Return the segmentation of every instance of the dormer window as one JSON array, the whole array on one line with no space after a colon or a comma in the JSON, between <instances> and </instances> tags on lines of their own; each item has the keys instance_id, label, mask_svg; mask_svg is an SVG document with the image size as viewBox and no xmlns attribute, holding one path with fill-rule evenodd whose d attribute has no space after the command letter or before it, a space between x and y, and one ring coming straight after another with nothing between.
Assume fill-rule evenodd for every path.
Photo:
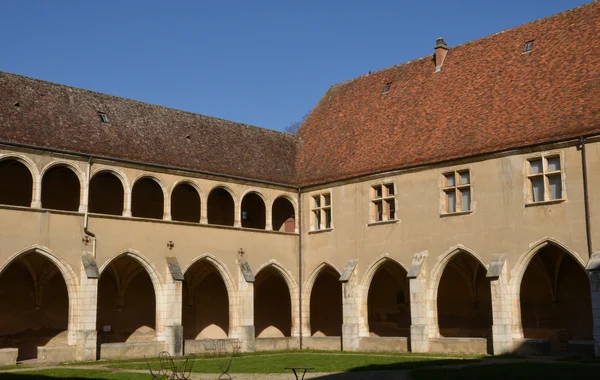
<instances>
[{"instance_id":1,"label":"dormer window","mask_svg":"<svg viewBox=\"0 0 600 380\"><path fill-rule=\"evenodd\" d=\"M101 122L104 123L109 123L109 120L107 114L103 112L98 112L99 117Z\"/></svg>"},{"instance_id":2,"label":"dormer window","mask_svg":"<svg viewBox=\"0 0 600 380\"><path fill-rule=\"evenodd\" d=\"M527 41L524 47L523 53L527 53L532 51L532 47L533 47L534 40Z\"/></svg>"},{"instance_id":3,"label":"dormer window","mask_svg":"<svg viewBox=\"0 0 600 380\"><path fill-rule=\"evenodd\" d=\"M392 83L393 82L388 82L390 83L387 83L384 87L382 91L382 94L384 94L388 93L391 87Z\"/></svg>"}]
</instances>

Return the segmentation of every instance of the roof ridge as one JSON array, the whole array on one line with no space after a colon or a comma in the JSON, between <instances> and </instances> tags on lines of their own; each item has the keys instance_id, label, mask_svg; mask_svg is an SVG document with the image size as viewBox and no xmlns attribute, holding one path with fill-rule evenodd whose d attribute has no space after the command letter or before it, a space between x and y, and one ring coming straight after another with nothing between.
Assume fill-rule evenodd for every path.
<instances>
[{"instance_id":1,"label":"roof ridge","mask_svg":"<svg viewBox=\"0 0 600 380\"><path fill-rule=\"evenodd\" d=\"M485 36L460 43L449 48L450 50L481 41L517 29L536 23L545 21L548 19L556 17L579 10L582 8L589 7L600 4L600 0L593 0L589 3L583 4L574 8L572 8L547 16L531 21L526 22ZM434 53L419 57L397 64L373 71L369 71L369 73L365 74L340 82L334 84L330 86L330 90L334 87L340 86L371 75L379 73L416 62L431 57Z\"/></svg>"},{"instance_id":2,"label":"roof ridge","mask_svg":"<svg viewBox=\"0 0 600 380\"><path fill-rule=\"evenodd\" d=\"M5 75L23 78L28 80L62 88L73 90L80 92L103 96L115 99L116 100L133 102L139 104L163 109L204 118L222 121L234 124L240 127L255 129L269 133L282 134L296 139L295 135L286 132L270 129L249 124L230 120L218 117L211 116L161 105L124 97L91 90L79 87L72 86L18 74L8 72L0 70L0 76Z\"/></svg>"}]
</instances>

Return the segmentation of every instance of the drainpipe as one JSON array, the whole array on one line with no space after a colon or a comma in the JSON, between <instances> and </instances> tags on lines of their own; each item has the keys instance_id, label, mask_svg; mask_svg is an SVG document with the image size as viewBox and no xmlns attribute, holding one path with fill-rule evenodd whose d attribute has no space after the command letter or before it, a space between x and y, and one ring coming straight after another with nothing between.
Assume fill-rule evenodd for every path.
<instances>
[{"instance_id":1,"label":"drainpipe","mask_svg":"<svg viewBox=\"0 0 600 380\"><path fill-rule=\"evenodd\" d=\"M87 175L86 180L87 178L88 194L88 206L87 204L84 216L84 225L83 229L84 233L92 239L92 254L95 259L96 257L96 235L88 230L89 212L89 187L91 170L91 166L92 156L90 156L88 161L87 170Z\"/></svg>"},{"instance_id":2,"label":"drainpipe","mask_svg":"<svg viewBox=\"0 0 600 380\"><path fill-rule=\"evenodd\" d=\"M591 258L593 250L592 245L591 227L590 218L589 198L588 189L587 167L585 137L581 136L579 140L581 146L582 168L583 185L584 193L585 220L586 226L586 232L588 251L588 258Z\"/></svg>"},{"instance_id":3,"label":"drainpipe","mask_svg":"<svg viewBox=\"0 0 600 380\"><path fill-rule=\"evenodd\" d=\"M302 244L302 213L301 190L302 189L298 188L298 223L299 241L298 246L299 268L299 272L298 276L299 280L299 335L300 333L299 341L300 349L304 348L303 347L303 332L302 325L303 327L302 308L302 293L303 285L302 287L303 279L302 275L303 271Z\"/></svg>"}]
</instances>

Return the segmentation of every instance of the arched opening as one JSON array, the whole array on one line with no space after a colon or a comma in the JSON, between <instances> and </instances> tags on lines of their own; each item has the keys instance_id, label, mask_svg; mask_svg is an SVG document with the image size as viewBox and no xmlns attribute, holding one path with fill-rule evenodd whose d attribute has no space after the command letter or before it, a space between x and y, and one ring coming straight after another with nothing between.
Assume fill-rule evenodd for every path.
<instances>
[{"instance_id":1,"label":"arched opening","mask_svg":"<svg viewBox=\"0 0 600 380\"><path fill-rule=\"evenodd\" d=\"M107 171L103 171L94 175L90 180L89 199L88 210L92 213L115 215L122 215L124 206L124 191L122 183L119 178L112 173Z\"/></svg>"},{"instance_id":2,"label":"arched opening","mask_svg":"<svg viewBox=\"0 0 600 380\"><path fill-rule=\"evenodd\" d=\"M569 254L559 247L549 244L538 251L529 263L521 281L520 292L521 322L525 338L542 339L550 340L553 352L566 351L569 340L593 340L592 329L593 330L590 284L588 275L575 259Z\"/></svg>"},{"instance_id":3,"label":"arched opening","mask_svg":"<svg viewBox=\"0 0 600 380\"><path fill-rule=\"evenodd\" d=\"M32 252L21 256L9 265L0 275L0 348L18 348L18 360L37 358L37 346L67 346L67 338L69 299L65 281L57 266L48 259L38 253Z\"/></svg>"},{"instance_id":4,"label":"arched opening","mask_svg":"<svg viewBox=\"0 0 600 380\"><path fill-rule=\"evenodd\" d=\"M241 219L242 227L246 228L265 229L266 223L266 217L265 204L262 198L256 193L251 192L244 196L241 206Z\"/></svg>"},{"instance_id":5,"label":"arched opening","mask_svg":"<svg viewBox=\"0 0 600 380\"><path fill-rule=\"evenodd\" d=\"M78 177L73 170L65 166L59 165L51 168L44 173L42 181L42 189L41 200L43 208L70 211L78 211L80 203L80 182Z\"/></svg>"},{"instance_id":6,"label":"arched opening","mask_svg":"<svg viewBox=\"0 0 600 380\"><path fill-rule=\"evenodd\" d=\"M204 260L199 260L186 271L183 286L183 301L182 322L185 339L223 339L228 337L229 329L229 298L226 286L220 273L215 266Z\"/></svg>"},{"instance_id":7,"label":"arched opening","mask_svg":"<svg viewBox=\"0 0 600 380\"><path fill-rule=\"evenodd\" d=\"M198 223L200 220L200 197L197 190L192 185L185 183L181 183L176 186L172 193L171 200L171 212L172 220L178 221Z\"/></svg>"},{"instance_id":8,"label":"arched opening","mask_svg":"<svg viewBox=\"0 0 600 380\"><path fill-rule=\"evenodd\" d=\"M230 193L223 188L218 187L212 190L209 195L207 203L207 214L209 224L234 226L234 201Z\"/></svg>"},{"instance_id":9,"label":"arched opening","mask_svg":"<svg viewBox=\"0 0 600 380\"><path fill-rule=\"evenodd\" d=\"M28 207L31 205L32 197L33 179L30 170L22 163L14 159L4 159L0 161L0 204Z\"/></svg>"},{"instance_id":10,"label":"arched opening","mask_svg":"<svg viewBox=\"0 0 600 380\"><path fill-rule=\"evenodd\" d=\"M461 252L454 255L445 267L438 286L437 297L438 321L440 334L445 337L479 337L491 339L492 317L491 294L490 282L486 277L486 270L482 264L470 254Z\"/></svg>"},{"instance_id":11,"label":"arched opening","mask_svg":"<svg viewBox=\"0 0 600 380\"><path fill-rule=\"evenodd\" d=\"M164 195L161 186L154 180L150 178L140 178L133 186L131 198L131 206L132 216L136 217L156 219L162 219L164 211Z\"/></svg>"},{"instance_id":12,"label":"arched opening","mask_svg":"<svg viewBox=\"0 0 600 380\"><path fill-rule=\"evenodd\" d=\"M98 282L97 332L98 336L98 343L129 342L150 342L155 340L156 306L156 298L154 286L149 275L145 269L139 262L127 255L122 255L113 261L103 270Z\"/></svg>"},{"instance_id":13,"label":"arched opening","mask_svg":"<svg viewBox=\"0 0 600 380\"><path fill-rule=\"evenodd\" d=\"M325 266L319 273L311 289L310 304L310 324L312 336L341 336L343 319L342 316L342 286L339 280L339 275L334 269L329 266Z\"/></svg>"},{"instance_id":14,"label":"arched opening","mask_svg":"<svg viewBox=\"0 0 600 380\"><path fill-rule=\"evenodd\" d=\"M278 197L274 202L272 208L272 222L274 231L287 232L295 232L295 212L294 207L291 202L287 199L283 197Z\"/></svg>"},{"instance_id":15,"label":"arched opening","mask_svg":"<svg viewBox=\"0 0 600 380\"><path fill-rule=\"evenodd\" d=\"M269 266L260 271L255 278L254 291L254 315L255 333L257 338L268 337L287 337L291 335L291 306L290 291L284 278L278 270L271 266Z\"/></svg>"},{"instance_id":16,"label":"arched opening","mask_svg":"<svg viewBox=\"0 0 600 380\"><path fill-rule=\"evenodd\" d=\"M374 336L389 337L408 337L410 332L411 318L410 311L409 288L407 274L403 267L391 260L387 260L376 271L370 283L368 295L368 320L370 335Z\"/></svg>"}]
</instances>

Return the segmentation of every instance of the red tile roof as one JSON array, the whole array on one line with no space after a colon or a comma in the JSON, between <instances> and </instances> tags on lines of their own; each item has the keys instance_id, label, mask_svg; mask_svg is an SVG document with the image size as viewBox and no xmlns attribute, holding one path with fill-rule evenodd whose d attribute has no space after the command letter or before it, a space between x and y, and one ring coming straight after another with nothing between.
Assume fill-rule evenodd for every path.
<instances>
[{"instance_id":1,"label":"red tile roof","mask_svg":"<svg viewBox=\"0 0 600 380\"><path fill-rule=\"evenodd\" d=\"M450 48L441 72L436 73L431 55L351 80L331 87L305 121L296 136L37 80L0 72L0 140L162 165L168 165L265 181L306 186L378 172L422 165L592 134L600 133L600 49L596 45L600 29L600 1L478 40ZM522 54L525 42L535 40L532 52ZM109 124L101 124L98 111L107 112ZM392 82L389 92L382 94L383 87Z\"/></svg>"},{"instance_id":2,"label":"red tile roof","mask_svg":"<svg viewBox=\"0 0 600 380\"><path fill-rule=\"evenodd\" d=\"M597 45L600 34L600 1L478 40L450 48L441 72L436 73L432 55L351 80L331 87L298 131L303 140L298 156L297 168L299 184L308 185L337 180L376 172L422 165L552 141L600 132L600 49ZM535 40L531 53L522 54L525 42ZM387 82L392 82L389 93L381 94Z\"/></svg>"},{"instance_id":3,"label":"red tile roof","mask_svg":"<svg viewBox=\"0 0 600 380\"><path fill-rule=\"evenodd\" d=\"M223 120L60 85L11 74L0 72L0 141L20 143L103 156L224 174L280 183L291 184L295 182L295 161L297 136ZM98 111L106 112L109 120L108 124L101 123Z\"/></svg>"}]
</instances>

